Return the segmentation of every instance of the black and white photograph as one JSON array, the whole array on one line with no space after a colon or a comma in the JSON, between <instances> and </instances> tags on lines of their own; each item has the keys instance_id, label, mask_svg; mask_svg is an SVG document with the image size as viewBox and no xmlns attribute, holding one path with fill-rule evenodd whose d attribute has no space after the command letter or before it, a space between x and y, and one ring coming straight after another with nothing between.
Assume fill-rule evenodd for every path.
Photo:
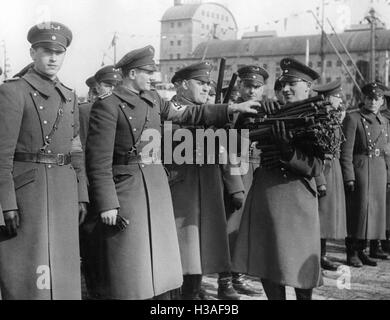
<instances>
[{"instance_id":1,"label":"black and white photograph","mask_svg":"<svg viewBox=\"0 0 390 320\"><path fill-rule=\"evenodd\" d=\"M29 300L146 301L146 319L201 318L208 315L236 317L247 307L262 300L390 300L390 0L2 0L0 24L0 300Z\"/></svg>"}]
</instances>

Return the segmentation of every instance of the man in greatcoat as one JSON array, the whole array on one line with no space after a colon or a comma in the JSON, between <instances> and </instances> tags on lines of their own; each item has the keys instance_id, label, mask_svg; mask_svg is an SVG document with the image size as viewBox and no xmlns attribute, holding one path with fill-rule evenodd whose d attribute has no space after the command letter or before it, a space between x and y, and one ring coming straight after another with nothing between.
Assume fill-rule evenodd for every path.
<instances>
[{"instance_id":1,"label":"man in greatcoat","mask_svg":"<svg viewBox=\"0 0 390 320\"><path fill-rule=\"evenodd\" d=\"M82 259L82 269L86 282L89 298L98 298L98 295L96 287L99 276L95 267L98 250L98 242L96 238L96 234L91 233L91 228L95 223L95 215L91 212L93 208L90 208L89 213L84 224L80 229L80 251ZM94 76L87 79L87 85L93 86L98 98L103 99L106 95L110 95L113 89L122 81L122 77L120 71L113 66L109 65L102 68L97 71ZM80 131L80 137L83 148L84 151L88 132L90 112L93 104L96 101L91 101L79 105Z\"/></svg>"},{"instance_id":2,"label":"man in greatcoat","mask_svg":"<svg viewBox=\"0 0 390 320\"><path fill-rule=\"evenodd\" d=\"M260 167L255 171L252 185L247 197L239 231L233 261L233 267L235 271L260 277L267 297L272 300L279 300L286 299L285 285L294 287L298 299L311 299L313 289L321 284L320 261L320 231L318 209L317 191L314 177L319 176L322 170L322 160L309 154L291 145L283 122L278 122L274 127L275 144L279 147L281 154L280 165L268 167L267 163L261 163ZM312 83L320 77L316 72L300 62L290 58L284 58L280 64L283 73L280 79L283 89L283 93L287 104L308 99ZM272 113L279 106L269 104Z\"/></svg>"},{"instance_id":3,"label":"man in greatcoat","mask_svg":"<svg viewBox=\"0 0 390 320\"><path fill-rule=\"evenodd\" d=\"M238 69L237 73L239 78L238 88L239 96L237 101L241 102L246 101L262 101L263 99L264 87L269 75L267 71L259 66L255 65L247 65ZM252 183L255 170L259 167L260 159L260 151L256 147L256 143L247 142L250 146L249 150L246 151L247 155L241 150L242 156L240 161L249 161L246 165L241 168L248 167L247 171L242 173L241 177L245 190L245 198L248 194ZM228 224L229 242L232 259L234 255L234 251L239 230L244 206L235 211L233 207L228 214ZM245 275L233 271L233 286L238 293L250 295L260 294L260 292L251 286L249 282L245 279ZM227 209L231 208L231 206L227 204ZM239 123L234 124L239 127Z\"/></svg>"},{"instance_id":4,"label":"man in greatcoat","mask_svg":"<svg viewBox=\"0 0 390 320\"><path fill-rule=\"evenodd\" d=\"M254 103L212 106L208 105L195 106L176 104L164 101L150 86L153 74L156 69L153 47L149 46L128 52L115 66L122 70L123 84L115 88L111 95L98 100L92 107L86 147L87 171L93 208L99 219L97 226L102 244L102 249L99 261L103 274L100 287L102 297L110 299L168 299L170 291L179 288L182 284L182 271L179 247L167 174L159 160L162 120L195 125L201 124L222 126L230 120L230 114L236 112L256 112L250 107L258 105ZM150 136L155 144L150 156Z\"/></svg>"},{"instance_id":5,"label":"man in greatcoat","mask_svg":"<svg viewBox=\"0 0 390 320\"><path fill-rule=\"evenodd\" d=\"M2 206L8 239L0 243L0 286L3 299L81 299L79 240L79 224L83 221L86 211L87 195L83 153L78 133L79 121L76 95L73 91L61 83L57 76L65 57L66 51L72 40L72 33L65 25L55 22L47 22L30 28L27 38L31 45L30 54L35 65L20 78L15 78L0 87L0 202Z\"/></svg>"},{"instance_id":6,"label":"man in greatcoat","mask_svg":"<svg viewBox=\"0 0 390 320\"><path fill-rule=\"evenodd\" d=\"M326 243L327 239L337 239L335 240L345 239L346 235L346 214L344 186L340 163L340 154L333 155L327 155L325 159L324 170L322 174L316 180L319 197L319 210L321 238L321 267L326 270L337 271L338 265L330 260L326 255ZM330 103L332 108L339 111L341 116L343 101L343 96L342 92L341 81L335 81L330 83L312 88L316 93L324 95L325 99ZM338 139L342 138L341 132L336 132ZM342 121L340 117L340 123Z\"/></svg>"},{"instance_id":7,"label":"man in greatcoat","mask_svg":"<svg viewBox=\"0 0 390 320\"><path fill-rule=\"evenodd\" d=\"M173 201L173 205L179 240L184 279L182 290L182 299L197 299L201 296L200 288L203 274L219 273L218 286L218 298L222 300L239 300L238 296L232 285L231 264L224 199L224 190L235 205L243 202L244 188L239 175L233 177L230 173L232 167L229 162L218 164L219 152L225 153L227 159L227 146L223 146L211 155L217 159L209 163L209 153L202 164L194 163L174 164L167 166L172 178L170 183ZM206 102L209 96L210 87L210 73L212 66L207 62L200 62L185 67L177 71L172 79L178 93L172 100L176 102L196 106L200 105ZM183 126L177 126L176 131L189 130L195 141L197 129L213 129L206 126ZM197 140L193 147L193 154L202 154Z\"/></svg>"},{"instance_id":8,"label":"man in greatcoat","mask_svg":"<svg viewBox=\"0 0 390 320\"><path fill-rule=\"evenodd\" d=\"M385 87L379 83L369 83L362 88L365 99L361 109L347 115L344 121L343 130L346 140L343 145L340 159L346 191L347 209L347 230L348 236L346 240L347 252L347 264L358 267L364 265L377 266L376 261L368 257L365 252L366 240L385 239L386 223L386 191L389 184L389 127L388 120L379 112L384 102L384 93Z\"/></svg>"}]
</instances>

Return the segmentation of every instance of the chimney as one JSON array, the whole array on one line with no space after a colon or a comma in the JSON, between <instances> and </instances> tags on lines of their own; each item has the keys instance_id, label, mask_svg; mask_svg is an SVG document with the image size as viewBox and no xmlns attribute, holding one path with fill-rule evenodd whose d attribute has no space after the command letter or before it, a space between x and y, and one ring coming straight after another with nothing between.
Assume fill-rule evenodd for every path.
<instances>
[{"instance_id":1,"label":"chimney","mask_svg":"<svg viewBox=\"0 0 390 320\"><path fill-rule=\"evenodd\" d=\"M182 5L182 0L174 0L174 6L178 6Z\"/></svg>"}]
</instances>

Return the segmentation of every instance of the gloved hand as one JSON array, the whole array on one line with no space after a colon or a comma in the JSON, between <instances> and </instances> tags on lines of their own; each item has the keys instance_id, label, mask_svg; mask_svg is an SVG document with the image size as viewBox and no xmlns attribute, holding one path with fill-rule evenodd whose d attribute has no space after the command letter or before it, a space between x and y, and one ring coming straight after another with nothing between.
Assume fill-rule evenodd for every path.
<instances>
[{"instance_id":1,"label":"gloved hand","mask_svg":"<svg viewBox=\"0 0 390 320\"><path fill-rule=\"evenodd\" d=\"M321 198L326 196L327 188L326 190L326 185L322 185L317 187L318 197Z\"/></svg>"},{"instance_id":2,"label":"gloved hand","mask_svg":"<svg viewBox=\"0 0 390 320\"><path fill-rule=\"evenodd\" d=\"M347 181L345 184L345 190L347 193L351 193L355 191L355 182L353 181Z\"/></svg>"},{"instance_id":3,"label":"gloved hand","mask_svg":"<svg viewBox=\"0 0 390 320\"><path fill-rule=\"evenodd\" d=\"M266 114L271 115L272 115L276 113L281 110L281 106L277 101L270 99L264 99L261 103L262 107L263 107Z\"/></svg>"},{"instance_id":4,"label":"gloved hand","mask_svg":"<svg viewBox=\"0 0 390 320\"><path fill-rule=\"evenodd\" d=\"M88 204L84 202L79 202L79 226L81 226L84 222L88 212Z\"/></svg>"},{"instance_id":5,"label":"gloved hand","mask_svg":"<svg viewBox=\"0 0 390 320\"><path fill-rule=\"evenodd\" d=\"M20 225L20 221L19 212L16 210L13 210L9 211L3 212L4 219L5 221L5 225L4 229L7 236L12 237L18 236L17 235L17 229L18 229Z\"/></svg>"},{"instance_id":6,"label":"gloved hand","mask_svg":"<svg viewBox=\"0 0 390 320\"><path fill-rule=\"evenodd\" d=\"M244 197L245 199L244 192L242 191L240 192L238 192L231 195L231 198L232 204L235 210L239 210L242 206L244 202Z\"/></svg>"},{"instance_id":7,"label":"gloved hand","mask_svg":"<svg viewBox=\"0 0 390 320\"><path fill-rule=\"evenodd\" d=\"M292 139L292 135L290 131L286 132L285 124L284 121L276 121L272 128L272 131L275 143L279 148L281 152L282 156L282 158L289 158L293 152L293 148L290 144L290 140Z\"/></svg>"}]
</instances>

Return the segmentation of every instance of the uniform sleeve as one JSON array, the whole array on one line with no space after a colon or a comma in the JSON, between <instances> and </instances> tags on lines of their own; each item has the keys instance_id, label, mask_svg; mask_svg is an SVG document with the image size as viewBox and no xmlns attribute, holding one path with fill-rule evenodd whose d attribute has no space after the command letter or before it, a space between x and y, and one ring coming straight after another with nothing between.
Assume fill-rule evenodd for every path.
<instances>
[{"instance_id":1,"label":"uniform sleeve","mask_svg":"<svg viewBox=\"0 0 390 320\"><path fill-rule=\"evenodd\" d=\"M91 197L98 213L105 211L119 208L119 203L113 178L112 166L115 140L118 112L117 108L114 108L103 101L97 101L92 107L90 115L90 123L88 133L86 148L86 165Z\"/></svg>"},{"instance_id":2,"label":"uniform sleeve","mask_svg":"<svg viewBox=\"0 0 390 320\"><path fill-rule=\"evenodd\" d=\"M282 161L287 168L296 173L308 179L313 178L320 176L323 170L323 161L319 158L310 156L298 149L295 149L292 156L289 161Z\"/></svg>"},{"instance_id":3,"label":"uniform sleeve","mask_svg":"<svg viewBox=\"0 0 390 320\"><path fill-rule=\"evenodd\" d=\"M316 185L317 187L322 186L327 184L325 176L323 172L318 176L316 177L315 178Z\"/></svg>"},{"instance_id":4,"label":"uniform sleeve","mask_svg":"<svg viewBox=\"0 0 390 320\"><path fill-rule=\"evenodd\" d=\"M171 121L176 124L191 125L198 125L213 126L222 127L230 121L227 104L215 105L208 105L184 106L176 105L171 102L163 101L160 97L161 109L161 115L162 121Z\"/></svg>"},{"instance_id":5,"label":"uniform sleeve","mask_svg":"<svg viewBox=\"0 0 390 320\"><path fill-rule=\"evenodd\" d=\"M15 192L13 177L12 173L13 169L13 162L14 154L20 130L23 115L24 103L24 98L18 91L14 83L0 85L0 201L3 211L17 210L18 209Z\"/></svg>"},{"instance_id":6,"label":"uniform sleeve","mask_svg":"<svg viewBox=\"0 0 390 320\"><path fill-rule=\"evenodd\" d=\"M385 149L385 158L387 174L387 182L389 185L390 181L390 132L389 127L390 129L390 124L387 120L387 135L388 133Z\"/></svg>"},{"instance_id":7,"label":"uniform sleeve","mask_svg":"<svg viewBox=\"0 0 390 320\"><path fill-rule=\"evenodd\" d=\"M350 181L355 181L355 175L353 163L353 154L357 125L356 121L351 115L347 115L344 121L343 126L343 132L346 139L342 146L340 158L340 162L343 174L343 178L345 182Z\"/></svg>"},{"instance_id":8,"label":"uniform sleeve","mask_svg":"<svg viewBox=\"0 0 390 320\"><path fill-rule=\"evenodd\" d=\"M75 97L74 112L74 132L73 136L71 152L72 156L72 165L76 172L78 184L78 198L79 202L89 202L86 173L85 166L85 155L80 138L79 131L80 126L79 125L79 109L77 103L77 97Z\"/></svg>"},{"instance_id":9,"label":"uniform sleeve","mask_svg":"<svg viewBox=\"0 0 390 320\"><path fill-rule=\"evenodd\" d=\"M5 224L3 213L1 205L0 206L0 226L4 226Z\"/></svg>"}]
</instances>

